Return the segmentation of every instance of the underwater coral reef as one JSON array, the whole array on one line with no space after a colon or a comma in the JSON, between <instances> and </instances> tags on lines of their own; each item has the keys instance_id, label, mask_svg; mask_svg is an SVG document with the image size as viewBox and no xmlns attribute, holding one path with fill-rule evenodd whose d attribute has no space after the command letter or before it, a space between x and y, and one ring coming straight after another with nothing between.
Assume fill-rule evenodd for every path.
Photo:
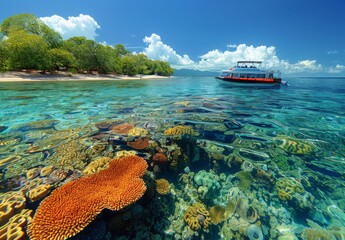
<instances>
[{"instance_id":1,"label":"underwater coral reef","mask_svg":"<svg viewBox=\"0 0 345 240\"><path fill-rule=\"evenodd\" d=\"M143 97L137 92L133 93L131 85L113 95L111 88L97 85L105 94L89 87L82 97L67 88L61 101L69 103L63 106L51 101L48 109L42 105L40 119L24 117L14 121L11 114L4 114L0 134L0 239L142 239L277 239L281 240L292 239L312 240L317 239L345 239L345 169L344 165L345 153L344 114L340 107L321 112L306 109L301 95L292 95L300 101L288 101L275 92L271 92L263 97L256 92L236 91L231 95L226 92L205 95L200 92L185 93L177 97L169 92L160 95L160 88L154 94ZM29 114L30 110L18 108L18 100L9 100L7 112L13 107ZM88 100L96 94L100 95L92 101ZM308 102L314 107L320 103Z\"/></svg>"}]
</instances>

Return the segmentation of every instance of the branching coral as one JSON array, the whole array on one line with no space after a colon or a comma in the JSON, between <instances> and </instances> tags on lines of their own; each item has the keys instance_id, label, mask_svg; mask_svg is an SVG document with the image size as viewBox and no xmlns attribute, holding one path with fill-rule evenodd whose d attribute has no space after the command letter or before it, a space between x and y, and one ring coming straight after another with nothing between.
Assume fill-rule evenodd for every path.
<instances>
[{"instance_id":1,"label":"branching coral","mask_svg":"<svg viewBox=\"0 0 345 240\"><path fill-rule=\"evenodd\" d=\"M145 182L141 179L147 168L147 164L144 159L136 156L129 156L122 158L113 160L109 163L109 167L94 174L83 177L68 183L57 189L40 204L32 221L28 228L28 234L32 240L45 239L65 239L75 235L88 225L103 209L119 210L141 198L146 190Z\"/></svg>"}]
</instances>

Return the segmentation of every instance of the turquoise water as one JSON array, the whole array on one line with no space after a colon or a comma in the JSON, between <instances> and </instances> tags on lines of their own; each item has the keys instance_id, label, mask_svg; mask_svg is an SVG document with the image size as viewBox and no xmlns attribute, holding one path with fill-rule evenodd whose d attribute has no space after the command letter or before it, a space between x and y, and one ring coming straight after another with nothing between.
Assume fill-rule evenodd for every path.
<instances>
[{"instance_id":1,"label":"turquoise water","mask_svg":"<svg viewBox=\"0 0 345 240\"><path fill-rule=\"evenodd\" d=\"M89 239L111 239L115 237L134 239L258 239L261 235L265 239L315 239L310 236L323 234L328 237L323 239L340 239L345 236L345 125L345 78L288 78L290 86L270 89L233 88L222 85L212 78L177 77L163 80L113 81L0 83L0 153L1 193L19 191L33 180L27 176L27 169L40 169L45 166L52 166L56 169L68 171L67 177L78 171L80 177L85 166L100 156L114 157L119 150L133 150L127 143L144 136L130 136L111 131L112 127L122 123L128 123L147 131L146 136L153 144L143 149L135 149L138 155L144 157L149 162L150 179L167 179L171 186L170 192L164 196L154 192L121 212L124 226L117 230L111 223L115 213L106 211L81 233L79 239L86 239L85 235L92 236L88 229L97 228L99 234ZM183 218L185 212L195 201L204 204L206 209L223 209L226 213L218 223L211 212L213 223L207 227L202 223L199 230L193 231ZM83 154L77 165L71 160L57 163L66 152L60 151L58 147L74 141L76 150ZM180 125L187 126L193 131L178 136L165 134L166 130ZM158 152L164 153L169 160L163 166L154 162L151 157ZM26 208L35 211L40 200L31 201L25 189ZM49 184L54 188L64 184L63 179ZM90 153L90 147L102 146L101 150ZM258 216L253 220L247 216L254 212ZM38 175L33 179L43 179L50 178ZM6 197L2 196L2 202L6 202Z\"/></svg>"}]
</instances>

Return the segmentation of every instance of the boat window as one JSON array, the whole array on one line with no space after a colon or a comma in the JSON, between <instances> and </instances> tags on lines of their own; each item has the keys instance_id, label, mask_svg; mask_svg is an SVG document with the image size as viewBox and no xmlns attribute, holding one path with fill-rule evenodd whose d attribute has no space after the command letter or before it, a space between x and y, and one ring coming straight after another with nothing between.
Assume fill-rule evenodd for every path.
<instances>
[{"instance_id":1,"label":"boat window","mask_svg":"<svg viewBox=\"0 0 345 240\"><path fill-rule=\"evenodd\" d=\"M232 77L238 78L239 76L239 74L238 73L234 73L233 72Z\"/></svg>"},{"instance_id":2,"label":"boat window","mask_svg":"<svg viewBox=\"0 0 345 240\"><path fill-rule=\"evenodd\" d=\"M269 78L273 78L273 73L269 73Z\"/></svg>"},{"instance_id":3,"label":"boat window","mask_svg":"<svg viewBox=\"0 0 345 240\"><path fill-rule=\"evenodd\" d=\"M246 78L247 76L248 75L244 73L240 73L240 78Z\"/></svg>"},{"instance_id":4,"label":"boat window","mask_svg":"<svg viewBox=\"0 0 345 240\"><path fill-rule=\"evenodd\" d=\"M265 74L257 74L257 78L265 78Z\"/></svg>"},{"instance_id":5,"label":"boat window","mask_svg":"<svg viewBox=\"0 0 345 240\"><path fill-rule=\"evenodd\" d=\"M219 75L222 77L224 77L228 75L230 74L227 72L223 72Z\"/></svg>"},{"instance_id":6,"label":"boat window","mask_svg":"<svg viewBox=\"0 0 345 240\"><path fill-rule=\"evenodd\" d=\"M248 78L255 78L256 76L257 75L250 73L252 74L248 74Z\"/></svg>"}]
</instances>

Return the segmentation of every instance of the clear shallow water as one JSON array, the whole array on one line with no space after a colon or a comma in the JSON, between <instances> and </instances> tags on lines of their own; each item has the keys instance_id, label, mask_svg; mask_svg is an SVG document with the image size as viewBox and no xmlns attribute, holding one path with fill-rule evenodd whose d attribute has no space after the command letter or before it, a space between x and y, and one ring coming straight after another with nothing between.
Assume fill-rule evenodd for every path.
<instances>
[{"instance_id":1,"label":"clear shallow water","mask_svg":"<svg viewBox=\"0 0 345 240\"><path fill-rule=\"evenodd\" d=\"M328 234L329 239L341 239L334 232L339 232L344 238L345 210L345 78L288 78L290 86L277 89L263 89L231 88L220 84L212 78L179 77L164 80L126 81L1 83L0 88L0 161L15 156L14 160L5 161L0 167L2 174L2 192L16 191L29 182L24 176L29 168L52 165L56 168L82 170L90 162L100 156L113 156L118 150L130 150L126 143L133 140L133 136L119 135L111 131L111 127L120 123L129 123L148 131L148 136L157 146L135 150L147 159L156 179L167 178L173 188L168 196L155 194L150 201L140 202L136 205L145 209L156 208L153 214L142 209L136 219L131 219L135 224L127 231L116 232L109 227L111 216L102 217L100 221L107 222L106 234L101 238L120 236L142 239L155 237L168 238L245 239L250 238L251 225L259 226L265 239L275 239L286 237L310 239L309 234ZM227 209L235 201L238 209L217 224L211 224L207 230L192 231L183 219L185 210L195 202L203 203L208 210L217 205ZM78 150L84 153L91 146L109 144L106 149L84 159L83 165L66 164L54 165L59 153L58 146L77 139L79 145ZM193 128L193 133L175 137L163 133L178 124ZM160 166L152 162L152 155L160 151L168 156L168 165ZM241 212L247 212L250 205L256 210L259 220L249 220ZM71 129L77 134L61 134L61 139L51 139L54 133ZM31 202L26 194L28 209L36 210L37 204ZM26 152L30 144L40 149L36 153ZM149 213L152 224L141 224L141 218L147 218ZM91 138L100 133L106 133L106 139ZM107 122L107 129L101 128L96 123ZM179 158L173 159L177 148L180 152ZM53 188L63 184L58 181ZM199 182L200 178L210 180Z\"/></svg>"}]
</instances>

